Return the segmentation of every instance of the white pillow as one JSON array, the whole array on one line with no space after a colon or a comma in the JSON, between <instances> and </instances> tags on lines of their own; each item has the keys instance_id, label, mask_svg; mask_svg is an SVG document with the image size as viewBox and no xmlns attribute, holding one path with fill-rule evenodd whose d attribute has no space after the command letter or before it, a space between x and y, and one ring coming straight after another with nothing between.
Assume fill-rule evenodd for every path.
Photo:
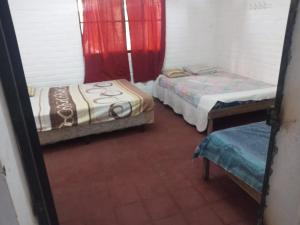
<instances>
[{"instance_id":1,"label":"white pillow","mask_svg":"<svg viewBox=\"0 0 300 225\"><path fill-rule=\"evenodd\" d=\"M183 68L186 72L196 75L198 75L212 73L216 73L218 71L217 67L208 65L201 65L197 64L199 65L192 65L183 67Z\"/></svg>"},{"instance_id":2,"label":"white pillow","mask_svg":"<svg viewBox=\"0 0 300 225\"><path fill-rule=\"evenodd\" d=\"M28 86L28 91L29 97L34 97L35 96L36 88L31 86Z\"/></svg>"}]
</instances>

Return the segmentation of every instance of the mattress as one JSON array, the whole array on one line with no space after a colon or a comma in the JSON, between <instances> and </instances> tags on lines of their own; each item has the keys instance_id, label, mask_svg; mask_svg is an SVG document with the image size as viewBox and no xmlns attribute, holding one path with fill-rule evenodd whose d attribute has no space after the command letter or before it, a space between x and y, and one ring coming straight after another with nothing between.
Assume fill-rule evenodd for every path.
<instances>
[{"instance_id":1,"label":"mattress","mask_svg":"<svg viewBox=\"0 0 300 225\"><path fill-rule=\"evenodd\" d=\"M235 74L223 72L218 72L213 74L193 75L176 78L169 78L163 75L159 76L155 83L153 92L154 96L158 98L166 104L172 107L176 113L182 114L186 121L196 126L198 131L202 132L207 129L208 113L215 107L218 102L224 103L223 106L230 105L226 103L241 102L258 101L275 98L276 92L276 86Z\"/></svg>"},{"instance_id":2,"label":"mattress","mask_svg":"<svg viewBox=\"0 0 300 225\"><path fill-rule=\"evenodd\" d=\"M154 122L154 111L150 111L148 112L144 112L134 117L129 117L117 120L107 121L109 122L104 122L100 124L88 124L72 127L67 127L63 129L57 129L49 131L42 132L38 132L40 143L42 145L52 144L58 142L86 136L97 134L105 133L128 128L133 127L140 126L146 124L150 124Z\"/></svg>"},{"instance_id":3,"label":"mattress","mask_svg":"<svg viewBox=\"0 0 300 225\"><path fill-rule=\"evenodd\" d=\"M147 94L141 91L126 80L115 80L109 81L95 83L74 85L69 86L45 88L37 88L36 91L35 96L31 98L31 103L33 110L36 125L38 132L45 132L59 129L79 126L84 125L99 124L137 116L145 112L149 112L153 111L154 103L153 98Z\"/></svg>"},{"instance_id":4,"label":"mattress","mask_svg":"<svg viewBox=\"0 0 300 225\"><path fill-rule=\"evenodd\" d=\"M266 122L260 122L227 129L211 133L196 149L194 156L194 158L201 156L206 158L218 165L228 172L259 192L262 190L264 176L269 142L271 127L266 124Z\"/></svg>"}]
</instances>

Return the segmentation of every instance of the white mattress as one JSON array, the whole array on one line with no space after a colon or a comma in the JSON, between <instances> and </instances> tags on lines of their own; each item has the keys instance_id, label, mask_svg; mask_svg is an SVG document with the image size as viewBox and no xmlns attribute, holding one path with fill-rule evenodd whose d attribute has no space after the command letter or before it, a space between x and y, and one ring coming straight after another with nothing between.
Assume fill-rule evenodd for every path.
<instances>
[{"instance_id":1,"label":"white mattress","mask_svg":"<svg viewBox=\"0 0 300 225\"><path fill-rule=\"evenodd\" d=\"M167 78L163 75L160 75L155 82L153 89L153 96L161 100L165 104L171 106L176 113L183 115L183 118L190 124L195 125L198 131L202 132L206 130L208 122L208 114L215 104L219 101L227 103L237 101L247 101L251 100L256 101L275 98L276 94L276 86L271 85L237 75L231 75L225 74L216 74L213 78L211 73L205 77L202 75L182 77L183 78ZM241 91L241 87L235 89L233 85L230 91L223 93L221 91L216 94L203 91L210 85L214 85L214 79L218 79L224 75L226 78L226 86L231 83L230 77L233 77L232 85L236 84L238 77L238 82L242 83L244 79L247 84L253 82L253 85L260 84L258 89L246 87L244 91ZM190 83L192 83L191 88L193 91L189 93L184 92L188 92ZM162 78L167 85L161 85L160 80ZM220 83L219 81L220 89L224 88ZM194 99L193 97L197 97L197 102ZM212 89L216 90L215 85ZM193 103L190 99L194 100Z\"/></svg>"}]
</instances>

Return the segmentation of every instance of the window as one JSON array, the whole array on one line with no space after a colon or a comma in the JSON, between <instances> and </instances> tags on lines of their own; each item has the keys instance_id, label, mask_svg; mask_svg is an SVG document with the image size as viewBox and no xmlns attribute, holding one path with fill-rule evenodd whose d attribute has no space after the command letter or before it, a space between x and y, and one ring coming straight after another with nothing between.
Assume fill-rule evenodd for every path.
<instances>
[{"instance_id":1,"label":"window","mask_svg":"<svg viewBox=\"0 0 300 225\"><path fill-rule=\"evenodd\" d=\"M126 0L123 0L124 8L125 22L126 36L127 50L130 51L131 51L131 46L130 35L129 22L127 10L127 5Z\"/></svg>"},{"instance_id":2,"label":"window","mask_svg":"<svg viewBox=\"0 0 300 225\"><path fill-rule=\"evenodd\" d=\"M129 21L128 17L127 8L126 0L123 0L123 4L125 20L126 39L126 43L128 52L132 51L131 50L130 32L129 25ZM78 0L78 5L79 17L81 32L82 34L83 30L84 23L83 20L83 7L82 0Z\"/></svg>"},{"instance_id":3,"label":"window","mask_svg":"<svg viewBox=\"0 0 300 225\"><path fill-rule=\"evenodd\" d=\"M82 0L78 0L77 3L78 1L78 7L79 19L81 31L82 34L83 30L83 7Z\"/></svg>"},{"instance_id":4,"label":"window","mask_svg":"<svg viewBox=\"0 0 300 225\"><path fill-rule=\"evenodd\" d=\"M84 55L86 68L90 70L92 75L87 77L95 77L91 80L97 80L96 67L102 72L102 76L109 74L112 78L114 73L130 75L132 81L142 82L155 79L161 71L163 65L165 52L165 0L78 0L78 5L81 31L82 31Z\"/></svg>"}]
</instances>

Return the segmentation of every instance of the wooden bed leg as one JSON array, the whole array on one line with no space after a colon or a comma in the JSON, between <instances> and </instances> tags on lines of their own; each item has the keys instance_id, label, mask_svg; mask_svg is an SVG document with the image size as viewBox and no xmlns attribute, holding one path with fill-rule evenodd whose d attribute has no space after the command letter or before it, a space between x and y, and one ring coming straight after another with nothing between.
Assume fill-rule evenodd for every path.
<instances>
[{"instance_id":1,"label":"wooden bed leg","mask_svg":"<svg viewBox=\"0 0 300 225\"><path fill-rule=\"evenodd\" d=\"M208 119L208 123L207 134L209 134L213 132L213 127L214 123L213 119Z\"/></svg>"},{"instance_id":2,"label":"wooden bed leg","mask_svg":"<svg viewBox=\"0 0 300 225\"><path fill-rule=\"evenodd\" d=\"M203 178L206 182L207 181L209 180L210 166L210 162L207 158L203 158L204 171L203 172Z\"/></svg>"}]
</instances>

